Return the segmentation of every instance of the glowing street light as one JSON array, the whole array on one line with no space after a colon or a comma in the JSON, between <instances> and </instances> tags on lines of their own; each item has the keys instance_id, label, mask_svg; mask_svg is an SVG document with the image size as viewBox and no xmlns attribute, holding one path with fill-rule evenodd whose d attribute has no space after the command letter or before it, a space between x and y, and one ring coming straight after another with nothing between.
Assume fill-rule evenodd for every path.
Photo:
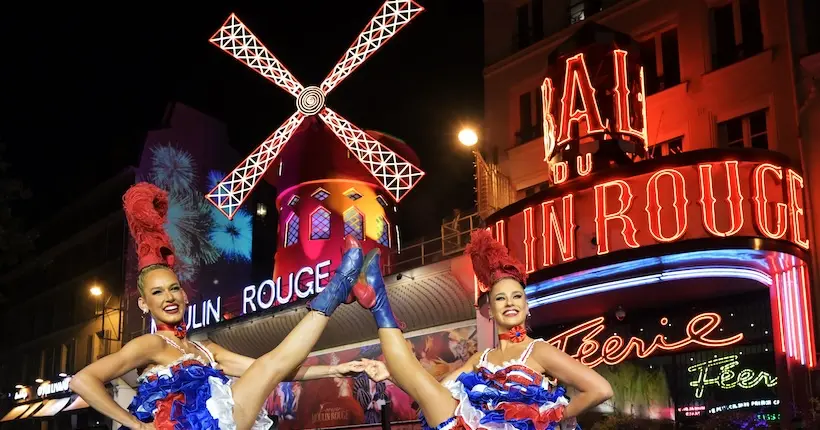
<instances>
[{"instance_id":1,"label":"glowing street light","mask_svg":"<svg viewBox=\"0 0 820 430\"><path fill-rule=\"evenodd\" d=\"M469 147L476 145L478 141L478 137L476 133L473 129L469 128L464 128L459 132L458 137L459 142L463 145Z\"/></svg>"},{"instance_id":2,"label":"glowing street light","mask_svg":"<svg viewBox=\"0 0 820 430\"><path fill-rule=\"evenodd\" d=\"M99 286L95 285L90 288L90 293L94 296L101 296L103 292L102 293L102 289Z\"/></svg>"}]
</instances>

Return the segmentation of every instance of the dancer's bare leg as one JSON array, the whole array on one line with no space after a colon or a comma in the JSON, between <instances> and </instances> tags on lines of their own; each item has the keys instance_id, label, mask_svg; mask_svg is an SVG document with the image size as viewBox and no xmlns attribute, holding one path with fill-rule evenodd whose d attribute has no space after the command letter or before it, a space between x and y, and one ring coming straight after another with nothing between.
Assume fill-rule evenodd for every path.
<instances>
[{"instance_id":1,"label":"dancer's bare leg","mask_svg":"<svg viewBox=\"0 0 820 430\"><path fill-rule=\"evenodd\" d=\"M365 285L373 289L366 299L357 294L360 303L371 310L379 328L378 332L385 361L394 382L414 399L418 403L429 426L435 427L452 417L457 403L448 390L423 368L409 347L395 320L388 300L380 267L378 251L372 251L367 255L362 271Z\"/></svg>"},{"instance_id":2,"label":"dancer's bare leg","mask_svg":"<svg viewBox=\"0 0 820 430\"><path fill-rule=\"evenodd\" d=\"M401 331L397 328L380 328L378 332L386 364L394 382L414 399L418 403L425 418L430 426L435 427L453 416L455 408L457 404L451 393L428 372L424 369L408 346Z\"/></svg>"},{"instance_id":3,"label":"dancer's bare leg","mask_svg":"<svg viewBox=\"0 0 820 430\"><path fill-rule=\"evenodd\" d=\"M324 290L312 300L309 306L311 310L276 348L257 359L232 386L234 405L233 416L239 430L250 429L258 415L265 400L278 384L305 360L324 330L332 313L338 305L344 302L350 294L353 285L357 280L361 268L363 257L361 249L355 241L348 241L348 249L345 253L342 261L333 278Z\"/></svg>"}]
</instances>

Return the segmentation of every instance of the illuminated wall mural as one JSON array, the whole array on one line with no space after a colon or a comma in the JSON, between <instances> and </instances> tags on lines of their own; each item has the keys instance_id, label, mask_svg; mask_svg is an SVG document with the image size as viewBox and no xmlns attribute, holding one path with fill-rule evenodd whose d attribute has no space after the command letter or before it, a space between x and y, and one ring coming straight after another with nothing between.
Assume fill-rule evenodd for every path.
<instances>
[{"instance_id":1,"label":"illuminated wall mural","mask_svg":"<svg viewBox=\"0 0 820 430\"><path fill-rule=\"evenodd\" d=\"M149 132L138 167L136 180L150 182L169 193L168 219L165 226L175 250L177 263L175 270L191 301L185 317L190 328L198 328L223 320L225 313L240 307L240 293L244 287L252 283L250 277L252 252L253 216L246 208L239 208L233 219L228 219L204 197L239 157L228 144L228 138L223 124L184 105L176 104L168 127ZM140 314L135 311L137 267L133 241L129 239L126 280L130 306L126 321L126 331L131 333L150 327L150 321L143 322Z\"/></svg>"}]
</instances>

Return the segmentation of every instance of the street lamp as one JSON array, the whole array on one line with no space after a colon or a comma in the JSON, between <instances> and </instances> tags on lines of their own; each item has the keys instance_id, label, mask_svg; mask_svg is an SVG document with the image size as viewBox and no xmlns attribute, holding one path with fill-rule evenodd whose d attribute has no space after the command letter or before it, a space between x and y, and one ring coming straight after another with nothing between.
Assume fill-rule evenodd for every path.
<instances>
[{"instance_id":1,"label":"street lamp","mask_svg":"<svg viewBox=\"0 0 820 430\"><path fill-rule=\"evenodd\" d=\"M106 314L108 310L116 312L122 311L120 308L109 308L107 303L111 300L112 295L108 295L107 299L103 302L103 290L98 284L93 284L89 289L90 294L94 296L95 300L101 309L99 314L101 321L101 330L97 334L100 340L119 341L121 336L123 321L121 312L118 316L119 323L116 338L107 338L105 335L106 321Z\"/></svg>"},{"instance_id":2,"label":"street lamp","mask_svg":"<svg viewBox=\"0 0 820 430\"><path fill-rule=\"evenodd\" d=\"M477 144L478 140L477 133L473 129L468 127L461 130L458 135L458 139L461 144L467 147L471 147Z\"/></svg>"}]
</instances>

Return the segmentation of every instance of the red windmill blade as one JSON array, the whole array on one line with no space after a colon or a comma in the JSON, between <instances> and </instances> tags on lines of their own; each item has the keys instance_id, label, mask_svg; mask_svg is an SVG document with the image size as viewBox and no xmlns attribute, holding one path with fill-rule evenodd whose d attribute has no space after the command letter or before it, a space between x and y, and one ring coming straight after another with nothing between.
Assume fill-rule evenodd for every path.
<instances>
[{"instance_id":1,"label":"red windmill blade","mask_svg":"<svg viewBox=\"0 0 820 430\"><path fill-rule=\"evenodd\" d=\"M281 63L233 13L210 40L214 44L295 97L297 111L205 196L231 220L306 116L318 115L394 199L397 203L419 182L424 172L325 106L326 95L348 76L411 20L424 9L412 0L387 0L319 86L303 87Z\"/></svg>"}]
</instances>

